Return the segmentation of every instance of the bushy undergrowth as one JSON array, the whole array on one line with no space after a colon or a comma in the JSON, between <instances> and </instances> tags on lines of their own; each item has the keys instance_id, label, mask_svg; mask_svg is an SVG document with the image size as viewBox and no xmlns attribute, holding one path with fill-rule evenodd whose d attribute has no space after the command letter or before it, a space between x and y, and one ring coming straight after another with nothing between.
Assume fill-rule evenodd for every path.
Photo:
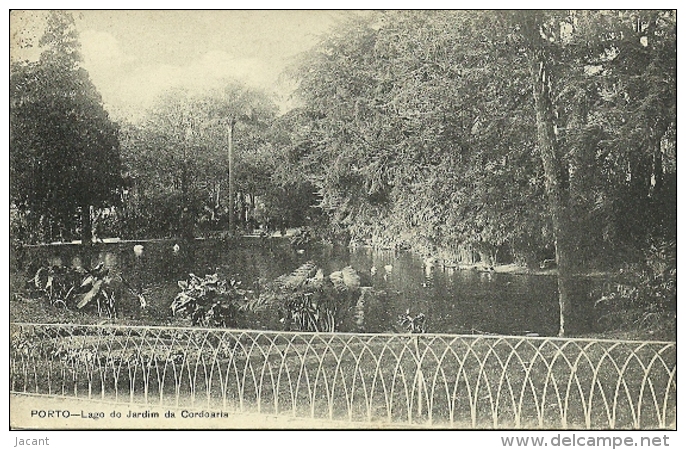
<instances>
[{"instance_id":1,"label":"bushy undergrowth","mask_svg":"<svg viewBox=\"0 0 686 450\"><path fill-rule=\"evenodd\" d=\"M250 300L242 308L258 316L276 315L281 327L289 331L301 331L330 332L339 331L349 312L352 317L352 311L360 294L360 278L354 269L348 267L325 276L323 271L314 264L310 262L304 264L291 273L280 277L273 281L262 286L260 295Z\"/></svg>"},{"instance_id":2,"label":"bushy undergrowth","mask_svg":"<svg viewBox=\"0 0 686 450\"><path fill-rule=\"evenodd\" d=\"M14 278L18 281L13 282L14 298L19 299L34 299L45 302L51 306L71 310L88 310L96 304L98 315L105 313L110 319L117 319L117 303L125 297L133 297L142 310L147 306L144 290L136 290L127 281L121 272L104 267L102 263L93 268L53 265L41 266L32 275L16 274ZM31 273L31 267L25 271Z\"/></svg>"},{"instance_id":3,"label":"bushy undergrowth","mask_svg":"<svg viewBox=\"0 0 686 450\"><path fill-rule=\"evenodd\" d=\"M651 244L642 261L625 265L619 272L618 276L604 285L595 306L602 311L601 321L606 328L623 330L632 329L647 330L668 338L675 336L676 326L676 241Z\"/></svg>"},{"instance_id":4,"label":"bushy undergrowth","mask_svg":"<svg viewBox=\"0 0 686 450\"><path fill-rule=\"evenodd\" d=\"M171 308L174 315L184 313L189 316L193 325L208 327L235 327L237 323L237 316L239 305L244 302L247 292L240 288L241 282L234 279L226 280L221 280L217 273L207 275L200 277L190 273L188 280L179 281L178 285L181 290L171 304Z\"/></svg>"}]
</instances>

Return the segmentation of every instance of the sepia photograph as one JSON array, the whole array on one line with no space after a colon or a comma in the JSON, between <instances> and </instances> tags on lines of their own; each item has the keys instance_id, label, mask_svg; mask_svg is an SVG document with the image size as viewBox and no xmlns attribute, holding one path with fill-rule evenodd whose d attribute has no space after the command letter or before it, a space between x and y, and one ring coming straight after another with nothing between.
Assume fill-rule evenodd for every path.
<instances>
[{"instance_id":1,"label":"sepia photograph","mask_svg":"<svg viewBox=\"0 0 686 450\"><path fill-rule=\"evenodd\" d=\"M667 446L676 429L677 35L675 10L9 10L9 430L523 430L547 432L537 446L593 445ZM11 435L11 446L50 445L46 437L21 432ZM512 433L498 439L497 446L527 446ZM620 439L614 430L641 432Z\"/></svg>"}]
</instances>

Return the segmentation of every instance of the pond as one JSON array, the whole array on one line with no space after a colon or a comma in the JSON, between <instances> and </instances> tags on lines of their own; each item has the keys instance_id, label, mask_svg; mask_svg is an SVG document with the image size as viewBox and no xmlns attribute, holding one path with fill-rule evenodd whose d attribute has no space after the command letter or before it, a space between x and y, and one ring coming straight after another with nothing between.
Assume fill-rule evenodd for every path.
<instances>
[{"instance_id":1,"label":"pond","mask_svg":"<svg viewBox=\"0 0 686 450\"><path fill-rule=\"evenodd\" d=\"M217 271L221 276L237 278L248 289L256 279L268 281L292 271L307 261L314 261L326 274L350 265L360 273L363 284L386 293L382 300L370 301L364 306L362 326L344 325L344 331L389 332L397 328L397 316L409 310L412 315L423 313L427 318L427 331L435 333L491 333L520 335L534 332L542 336L556 335L558 324L557 281L555 276L507 274L427 266L421 258L410 252L380 251L369 248L352 248L332 246L314 246L307 249L295 250L286 239L245 237L231 242L198 240L188 245L171 241L107 244L98 244L87 250L77 245L45 246L24 249L24 265L31 261L33 265L50 263L77 266L94 266L101 262L107 267L121 270L130 282L151 292L148 309L143 312L129 310L136 317L144 315L162 323L170 323L169 305L178 291L177 281L188 277L189 272L200 276ZM578 328L583 332L594 332L596 322L589 294L593 287L590 280L578 280L576 297L588 302L582 309L586 314ZM138 244L143 246L142 254L136 255L133 249ZM265 328L263 324L247 324L252 328Z\"/></svg>"}]
</instances>

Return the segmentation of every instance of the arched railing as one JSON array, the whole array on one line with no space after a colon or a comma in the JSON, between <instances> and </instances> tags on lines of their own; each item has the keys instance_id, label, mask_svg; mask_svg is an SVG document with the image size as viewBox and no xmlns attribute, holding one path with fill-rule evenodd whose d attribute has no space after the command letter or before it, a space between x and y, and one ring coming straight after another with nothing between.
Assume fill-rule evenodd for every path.
<instances>
[{"instance_id":1,"label":"arched railing","mask_svg":"<svg viewBox=\"0 0 686 450\"><path fill-rule=\"evenodd\" d=\"M319 333L301 333L160 327L11 324L11 391L112 401L133 404L193 407L343 421L356 423L465 428L549 428L620 429L675 428L676 405L676 343L668 342L486 336Z\"/></svg>"}]
</instances>

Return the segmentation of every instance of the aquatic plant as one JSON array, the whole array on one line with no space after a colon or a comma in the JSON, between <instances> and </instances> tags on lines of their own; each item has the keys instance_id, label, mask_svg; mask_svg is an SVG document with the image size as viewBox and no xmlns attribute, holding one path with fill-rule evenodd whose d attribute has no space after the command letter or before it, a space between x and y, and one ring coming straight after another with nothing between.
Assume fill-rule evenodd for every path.
<instances>
[{"instance_id":1,"label":"aquatic plant","mask_svg":"<svg viewBox=\"0 0 686 450\"><path fill-rule=\"evenodd\" d=\"M104 268L101 263L96 269L91 270L87 270L87 275L83 280L80 287L81 289L85 288L88 290L81 296L76 308L81 309L90 303L95 299L97 304L98 314L102 313L103 305L109 317L113 319L117 319L117 299L122 297L127 292L134 296L142 309L147 308L147 301L145 297L146 292L137 290L126 280L121 272L117 272Z\"/></svg>"},{"instance_id":2,"label":"aquatic plant","mask_svg":"<svg viewBox=\"0 0 686 450\"><path fill-rule=\"evenodd\" d=\"M241 282L234 279L226 280L220 279L217 273L208 274L203 277L199 277L190 272L188 280L178 281L178 285L181 290L171 304L171 310L174 315L185 313L189 315L193 325L209 327L235 327L237 323L237 313L241 304L245 303L246 291L240 288Z\"/></svg>"},{"instance_id":3,"label":"aquatic plant","mask_svg":"<svg viewBox=\"0 0 686 450\"><path fill-rule=\"evenodd\" d=\"M50 304L54 306L61 306L66 307L68 302L75 296L86 272L81 269L60 265L52 265L50 266L40 267L36 272L32 280L33 286L38 291L39 295L47 299Z\"/></svg>"},{"instance_id":4,"label":"aquatic plant","mask_svg":"<svg viewBox=\"0 0 686 450\"><path fill-rule=\"evenodd\" d=\"M39 268L32 280L37 292L54 306L71 307L81 309L95 302L99 316L103 311L112 319L116 319L116 301L127 292L133 295L144 309L147 305L145 292L134 289L126 280L121 272L111 270L100 263L95 268L71 267L60 265L55 265Z\"/></svg>"},{"instance_id":5,"label":"aquatic plant","mask_svg":"<svg viewBox=\"0 0 686 450\"><path fill-rule=\"evenodd\" d=\"M299 248L307 246L313 244L319 240L316 231L311 227L302 227L297 229L293 235L289 239L290 244L294 247Z\"/></svg>"},{"instance_id":6,"label":"aquatic plant","mask_svg":"<svg viewBox=\"0 0 686 450\"><path fill-rule=\"evenodd\" d=\"M241 308L251 312L263 312L270 310L277 313L284 328L291 331L332 332L339 331L345 313L354 307L360 291L360 278L356 271L350 266L325 276L323 271L312 261L303 264L291 273L283 275L262 287L260 295L248 300Z\"/></svg>"}]
</instances>

